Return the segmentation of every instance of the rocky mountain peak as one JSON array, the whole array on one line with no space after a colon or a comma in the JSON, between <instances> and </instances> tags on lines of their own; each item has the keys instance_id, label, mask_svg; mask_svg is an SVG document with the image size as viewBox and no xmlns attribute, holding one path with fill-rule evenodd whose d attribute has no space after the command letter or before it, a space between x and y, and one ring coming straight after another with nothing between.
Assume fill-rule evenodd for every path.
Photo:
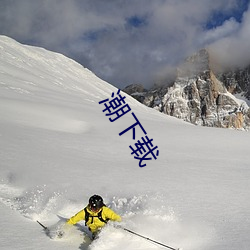
<instances>
[{"instance_id":1,"label":"rocky mountain peak","mask_svg":"<svg viewBox=\"0 0 250 250\"><path fill-rule=\"evenodd\" d=\"M229 72L217 74L213 71L208 50L203 49L189 57L178 67L176 79L171 86L167 86L155 87L148 91L144 89L140 88L141 91L131 92L125 91L134 97L139 101L150 107L154 108L168 115L174 116L197 125L228 128L247 129L250 127L250 111L249 107L245 101L237 98L232 94L236 93L250 93L247 89L250 83L249 71L243 70L239 72Z\"/></svg>"},{"instance_id":2,"label":"rocky mountain peak","mask_svg":"<svg viewBox=\"0 0 250 250\"><path fill-rule=\"evenodd\" d=\"M206 73L210 68L209 58L209 54L207 50L206 49L202 49L193 55L189 57L178 67L177 72L177 77L192 77L196 75L201 75Z\"/></svg>"}]
</instances>

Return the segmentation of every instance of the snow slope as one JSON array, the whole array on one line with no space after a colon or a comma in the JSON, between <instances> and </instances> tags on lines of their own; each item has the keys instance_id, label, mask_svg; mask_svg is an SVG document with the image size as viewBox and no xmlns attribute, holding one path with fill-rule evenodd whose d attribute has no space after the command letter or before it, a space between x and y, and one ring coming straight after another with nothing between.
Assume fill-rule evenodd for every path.
<instances>
[{"instance_id":1,"label":"snow slope","mask_svg":"<svg viewBox=\"0 0 250 250\"><path fill-rule=\"evenodd\" d=\"M103 112L104 106L100 101L111 97L112 92L116 93L117 89L97 77L91 72L75 62L61 55L39 48L22 45L7 37L0 36L0 197L1 224L0 249L45 249L138 250L164 249L157 245L109 225L102 232L99 239L91 244L83 232L85 229L83 223L68 230L63 239L50 239L36 222L37 219L52 228L60 222L57 215L67 218L79 211L87 204L89 196L96 193L102 195L107 205L113 209L123 217L122 226L172 247L180 247L186 250L221 250L250 249L250 200L250 183L249 150L250 136L248 132L200 127L197 127L159 113L142 105L123 93L125 99L155 145L159 150L159 157L155 160L147 161L147 166L140 169L138 160L133 158L129 146L134 144L131 130L119 137L120 132L136 122L130 112L112 123ZM136 129L136 140L144 135L140 129Z\"/></svg>"}]
</instances>

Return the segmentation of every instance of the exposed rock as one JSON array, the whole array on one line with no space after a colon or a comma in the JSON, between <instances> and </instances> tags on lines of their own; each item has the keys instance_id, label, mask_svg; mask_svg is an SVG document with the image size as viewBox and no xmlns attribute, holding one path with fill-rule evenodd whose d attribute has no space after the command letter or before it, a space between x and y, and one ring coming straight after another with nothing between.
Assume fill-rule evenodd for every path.
<instances>
[{"instance_id":1,"label":"exposed rock","mask_svg":"<svg viewBox=\"0 0 250 250\"><path fill-rule=\"evenodd\" d=\"M142 93L146 91L146 90L142 84L132 84L130 85L129 85L126 87L125 88L123 91L130 95L136 93Z\"/></svg>"},{"instance_id":2,"label":"exposed rock","mask_svg":"<svg viewBox=\"0 0 250 250\"><path fill-rule=\"evenodd\" d=\"M173 84L169 87L165 86L160 87L156 87L148 91L144 90L142 86L137 88L137 91L133 93L133 90L130 94L138 100L148 106L156 109L168 115L174 116L197 125L216 127L243 129L250 128L250 110L246 102L237 98L232 94L242 92L246 97L250 95L249 87L250 75L250 67L246 70L231 72L215 75L210 66L209 54L207 50L203 49L196 54L188 58L177 70L177 76Z\"/></svg>"},{"instance_id":3,"label":"exposed rock","mask_svg":"<svg viewBox=\"0 0 250 250\"><path fill-rule=\"evenodd\" d=\"M143 103L145 98L145 94L147 91L142 84L133 84L129 85L123 89L124 92L130 95L140 102L142 102Z\"/></svg>"},{"instance_id":4,"label":"exposed rock","mask_svg":"<svg viewBox=\"0 0 250 250\"><path fill-rule=\"evenodd\" d=\"M243 93L241 94L249 100L250 100L250 66L249 66L244 69L229 70L225 72L220 74L218 72L218 79L224 83L229 92L234 94L239 93Z\"/></svg>"}]
</instances>

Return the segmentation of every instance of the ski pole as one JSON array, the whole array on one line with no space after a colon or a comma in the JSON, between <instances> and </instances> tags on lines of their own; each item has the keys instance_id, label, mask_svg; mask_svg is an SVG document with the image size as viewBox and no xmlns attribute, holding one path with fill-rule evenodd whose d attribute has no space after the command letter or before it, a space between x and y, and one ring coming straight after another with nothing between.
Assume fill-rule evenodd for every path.
<instances>
[{"instance_id":1,"label":"ski pole","mask_svg":"<svg viewBox=\"0 0 250 250\"><path fill-rule=\"evenodd\" d=\"M156 241L144 236L130 230L125 228L121 228L124 230L130 233L145 239L152 242L162 246L168 248L172 250L181 250L178 248L174 248L166 245L162 243Z\"/></svg>"},{"instance_id":2,"label":"ski pole","mask_svg":"<svg viewBox=\"0 0 250 250\"><path fill-rule=\"evenodd\" d=\"M48 228L42 224L42 223L37 220L37 223L43 227L45 229L43 230L48 230Z\"/></svg>"}]
</instances>

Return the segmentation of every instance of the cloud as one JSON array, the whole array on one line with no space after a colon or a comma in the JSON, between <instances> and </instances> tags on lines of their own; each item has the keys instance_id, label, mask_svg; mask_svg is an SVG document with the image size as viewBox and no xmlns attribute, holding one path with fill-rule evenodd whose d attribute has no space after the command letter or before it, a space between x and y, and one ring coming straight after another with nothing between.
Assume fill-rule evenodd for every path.
<instances>
[{"instance_id":1,"label":"cloud","mask_svg":"<svg viewBox=\"0 0 250 250\"><path fill-rule=\"evenodd\" d=\"M204 31L204 32L200 39L200 43L203 44L210 44L214 42L218 41L233 34L237 33L240 27L240 25L233 17L225 21L222 25L212 29Z\"/></svg>"},{"instance_id":2,"label":"cloud","mask_svg":"<svg viewBox=\"0 0 250 250\"><path fill-rule=\"evenodd\" d=\"M237 66L240 67L244 67L250 64L250 55L249 57L250 45L249 41L250 39L250 9L243 14L242 22L237 24L238 27L234 29L229 33L220 39L215 40L214 42L210 44L210 50L213 54L215 58L218 63L223 65L226 67L233 67ZM225 24L219 29L227 29Z\"/></svg>"},{"instance_id":3,"label":"cloud","mask_svg":"<svg viewBox=\"0 0 250 250\"><path fill-rule=\"evenodd\" d=\"M184 58L201 48L211 45L214 51L220 52L223 46L230 48L242 44L242 51L248 47L244 39L249 39L249 15L247 11L241 22L232 15L242 7L237 0L199 0L182 0L178 1L172 0L127 0L104 0L51 0L37 1L29 0L15 1L1 0L0 5L0 33L7 35L21 42L41 46L64 54L78 61L102 78L121 88L131 83L141 83L147 86L151 85L155 82L164 80L169 71ZM220 15L225 19L221 24L214 18ZM208 23L213 25L213 29L208 29ZM226 57L221 51L221 56Z\"/></svg>"}]
</instances>

